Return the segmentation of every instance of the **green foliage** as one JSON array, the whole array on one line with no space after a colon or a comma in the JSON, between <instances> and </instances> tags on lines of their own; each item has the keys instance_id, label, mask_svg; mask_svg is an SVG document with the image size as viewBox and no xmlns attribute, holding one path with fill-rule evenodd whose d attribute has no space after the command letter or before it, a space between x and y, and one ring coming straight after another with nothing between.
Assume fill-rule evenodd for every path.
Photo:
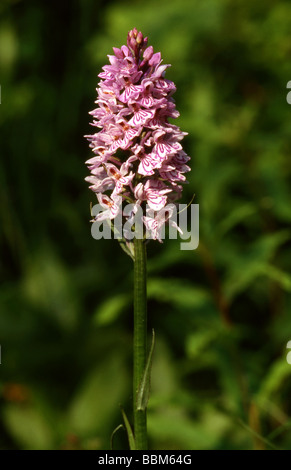
<instances>
[{"instance_id":1,"label":"green foliage","mask_svg":"<svg viewBox=\"0 0 291 470\"><path fill-rule=\"evenodd\" d=\"M150 392L151 379L152 361L155 343L155 334L153 329L152 336L152 341L149 352L146 365L142 379L139 388L137 396L137 402L136 406L138 411L143 411L147 409Z\"/></svg>"},{"instance_id":2,"label":"green foliage","mask_svg":"<svg viewBox=\"0 0 291 470\"><path fill-rule=\"evenodd\" d=\"M287 363L287 342L291 340L291 246L290 242L291 200L290 127L291 109L286 100L286 86L291 77L290 51L291 5L288 1L168 0L142 2L79 0L56 2L5 0L0 3L1 135L0 188L1 247L0 326L1 361L0 370L0 449L110 449L110 437L115 428L114 447L127 448L126 432L119 430L122 422L121 406L132 423L132 261L121 249L116 240L94 240L90 233L90 203L96 203L84 180L89 150L83 135L90 133L88 110L93 109L98 74L113 46L122 46L129 30L135 27L143 31L156 51L161 51L164 62L173 64L166 76L177 84L176 103L181 115L177 122L189 134L183 142L191 160L192 171L181 202L200 204L200 244L196 251L181 251L179 239L148 244L149 340L152 327L156 333L156 344L152 359L151 393L148 405L149 439L151 449L291 449L291 365Z\"/></svg>"},{"instance_id":3,"label":"green foliage","mask_svg":"<svg viewBox=\"0 0 291 470\"><path fill-rule=\"evenodd\" d=\"M136 450L136 445L134 435L127 417L124 411L125 410L122 410L122 414L125 426L127 433L129 444L129 449L132 450Z\"/></svg>"}]
</instances>

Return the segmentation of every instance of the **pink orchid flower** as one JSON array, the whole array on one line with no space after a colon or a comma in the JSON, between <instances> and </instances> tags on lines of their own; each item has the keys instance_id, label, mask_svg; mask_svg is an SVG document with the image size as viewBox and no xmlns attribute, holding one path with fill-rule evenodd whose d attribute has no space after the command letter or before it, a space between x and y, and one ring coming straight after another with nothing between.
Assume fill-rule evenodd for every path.
<instances>
[{"instance_id":1,"label":"pink orchid flower","mask_svg":"<svg viewBox=\"0 0 291 470\"><path fill-rule=\"evenodd\" d=\"M191 170L187 163L190 157L183 151L181 143L186 133L181 131L179 127L168 121L179 116L173 97L176 87L172 81L164 77L169 64L163 64L160 51L155 53L152 46L148 46L148 39L135 29L128 33L127 44L113 50L113 55L108 55L109 63L103 67L97 89L96 108L90 113L93 118L92 125L100 130L86 137L95 156L86 161L90 174L85 180L90 183L90 189L96 193L99 202L106 210L96 216L96 220L112 219L117 216L125 199L134 203L136 208L142 208L146 203L152 210L159 211L180 198L182 193L182 184L186 182L185 173ZM151 220L145 216L143 225L156 236L161 226L162 217ZM123 215L124 220L129 220L132 215Z\"/></svg>"}]
</instances>

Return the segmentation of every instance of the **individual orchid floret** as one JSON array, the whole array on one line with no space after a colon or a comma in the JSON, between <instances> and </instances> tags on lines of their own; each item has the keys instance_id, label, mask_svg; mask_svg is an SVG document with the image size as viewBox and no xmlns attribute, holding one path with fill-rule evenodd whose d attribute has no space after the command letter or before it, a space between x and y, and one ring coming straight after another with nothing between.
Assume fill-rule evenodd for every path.
<instances>
[{"instance_id":1,"label":"individual orchid floret","mask_svg":"<svg viewBox=\"0 0 291 470\"><path fill-rule=\"evenodd\" d=\"M97 197L100 205L106 209L102 212L101 212L96 216L94 220L97 221L101 221L107 219L113 219L120 213L122 204L122 199L121 197L117 195L113 195L110 197L104 194L98 192Z\"/></svg>"},{"instance_id":2,"label":"individual orchid floret","mask_svg":"<svg viewBox=\"0 0 291 470\"><path fill-rule=\"evenodd\" d=\"M182 235L182 231L175 220L172 219L172 216L175 210L175 206L172 204L168 204L166 207L159 211L154 215L147 215L143 217L143 220L146 228L150 234L152 239L162 242L163 237L164 233L163 233L166 221L171 226L177 231L179 231Z\"/></svg>"}]
</instances>

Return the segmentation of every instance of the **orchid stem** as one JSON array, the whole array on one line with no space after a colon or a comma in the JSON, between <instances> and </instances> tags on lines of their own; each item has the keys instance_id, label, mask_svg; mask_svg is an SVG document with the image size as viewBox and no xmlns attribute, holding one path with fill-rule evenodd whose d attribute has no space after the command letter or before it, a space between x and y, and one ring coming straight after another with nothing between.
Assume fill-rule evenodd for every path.
<instances>
[{"instance_id":1,"label":"orchid stem","mask_svg":"<svg viewBox=\"0 0 291 470\"><path fill-rule=\"evenodd\" d=\"M138 409L137 404L138 393L145 369L147 360L147 300L146 261L146 251L145 240L134 238L134 326L133 349L133 397L134 431L136 446L136 450L147 450L148 446L147 439L147 420L146 409L142 410Z\"/></svg>"}]
</instances>

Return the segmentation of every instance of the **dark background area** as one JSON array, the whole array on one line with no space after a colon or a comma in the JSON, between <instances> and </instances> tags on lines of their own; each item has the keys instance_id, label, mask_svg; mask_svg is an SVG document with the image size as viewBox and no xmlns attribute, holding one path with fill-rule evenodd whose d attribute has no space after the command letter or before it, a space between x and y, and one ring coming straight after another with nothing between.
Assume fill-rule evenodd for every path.
<instances>
[{"instance_id":1,"label":"dark background area","mask_svg":"<svg viewBox=\"0 0 291 470\"><path fill-rule=\"evenodd\" d=\"M200 242L197 250L181 251L179 239L148 244L149 329L155 328L156 339L148 417L151 449L291 449L290 413L291 367L287 360L287 342L291 340L290 302L291 282L291 246L290 242L291 196L290 130L291 106L286 102L287 83L291 78L291 4L287 1L176 0L137 2L2 0L0 6L0 149L1 246L0 327L1 360L0 371L0 449L109 449L111 432L122 422L120 404L131 419L132 345L132 260L124 254L116 240L93 240L90 231L90 203L97 202L84 179L89 173L84 163L91 155L84 135L91 132L89 111L94 108L98 75L112 49L126 43L127 32L134 27L142 31L156 51L161 51L164 62L172 64L165 76L177 84L176 105L182 116L175 122L189 134L182 142L192 161L181 203L189 203L193 195L200 208ZM125 432L121 430L114 437L115 449L127 448Z\"/></svg>"}]
</instances>

